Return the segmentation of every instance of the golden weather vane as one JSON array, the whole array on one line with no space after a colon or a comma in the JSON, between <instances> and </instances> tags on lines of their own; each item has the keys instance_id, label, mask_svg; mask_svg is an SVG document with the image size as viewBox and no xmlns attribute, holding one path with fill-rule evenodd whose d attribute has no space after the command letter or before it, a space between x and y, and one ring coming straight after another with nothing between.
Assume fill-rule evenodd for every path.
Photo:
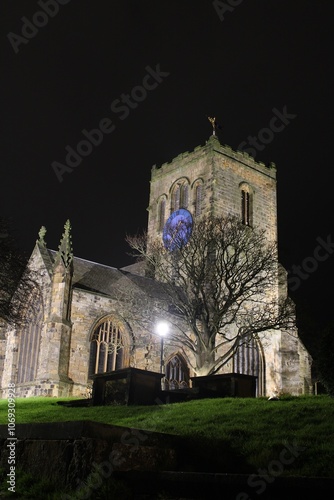
<instances>
[{"instance_id":1,"label":"golden weather vane","mask_svg":"<svg viewBox=\"0 0 334 500\"><path fill-rule=\"evenodd\" d=\"M213 134L215 137L216 133L216 129L220 129L221 130L223 129L222 125L216 122L216 117L211 117L207 116L207 117L211 124L213 129Z\"/></svg>"},{"instance_id":2,"label":"golden weather vane","mask_svg":"<svg viewBox=\"0 0 334 500\"><path fill-rule=\"evenodd\" d=\"M213 128L213 135L217 134L216 133L215 131L216 127L216 118L214 117L209 117L208 115L208 120L209 120Z\"/></svg>"}]
</instances>

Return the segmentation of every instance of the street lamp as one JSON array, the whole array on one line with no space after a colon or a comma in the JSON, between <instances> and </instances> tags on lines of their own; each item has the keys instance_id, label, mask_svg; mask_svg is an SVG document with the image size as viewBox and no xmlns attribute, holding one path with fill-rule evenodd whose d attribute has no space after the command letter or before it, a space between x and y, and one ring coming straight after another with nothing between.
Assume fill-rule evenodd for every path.
<instances>
[{"instance_id":1,"label":"street lamp","mask_svg":"<svg viewBox=\"0 0 334 500\"><path fill-rule=\"evenodd\" d=\"M160 373L163 373L163 368L164 364L163 357L164 337L168 334L169 328L169 326L167 322L163 321L159 321L156 326L156 331L157 333L160 337L161 341L160 360Z\"/></svg>"}]
</instances>

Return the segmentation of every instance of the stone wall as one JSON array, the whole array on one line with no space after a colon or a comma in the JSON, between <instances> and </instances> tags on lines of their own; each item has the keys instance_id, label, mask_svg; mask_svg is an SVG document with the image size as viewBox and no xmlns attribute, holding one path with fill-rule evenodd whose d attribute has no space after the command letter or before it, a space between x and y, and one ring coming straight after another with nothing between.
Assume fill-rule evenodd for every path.
<instances>
[{"instance_id":1,"label":"stone wall","mask_svg":"<svg viewBox=\"0 0 334 500\"><path fill-rule=\"evenodd\" d=\"M91 421L75 421L40 424L16 424L15 459L18 468L35 477L43 477L51 480L56 484L76 489L82 483L87 481L89 474L95 473L101 467L101 476L105 478L115 471L140 470L173 470L177 464L177 437L134 429L109 425ZM8 450L7 445L14 443L7 440L8 432L7 426L2 425L0 429L0 467L8 470Z\"/></svg>"}]
</instances>

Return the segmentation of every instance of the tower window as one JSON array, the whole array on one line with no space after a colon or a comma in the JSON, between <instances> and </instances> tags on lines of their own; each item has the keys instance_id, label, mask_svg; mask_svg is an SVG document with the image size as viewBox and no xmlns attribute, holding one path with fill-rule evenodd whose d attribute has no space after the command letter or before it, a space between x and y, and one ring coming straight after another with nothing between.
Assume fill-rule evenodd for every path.
<instances>
[{"instance_id":1,"label":"tower window","mask_svg":"<svg viewBox=\"0 0 334 500\"><path fill-rule=\"evenodd\" d=\"M201 215L201 211L202 191L202 184L197 184L195 190L195 216L198 217Z\"/></svg>"},{"instance_id":2,"label":"tower window","mask_svg":"<svg viewBox=\"0 0 334 500\"><path fill-rule=\"evenodd\" d=\"M180 204L180 208L187 208L188 206L189 191L189 187L188 184L183 184L181 188L181 195Z\"/></svg>"},{"instance_id":3,"label":"tower window","mask_svg":"<svg viewBox=\"0 0 334 500\"><path fill-rule=\"evenodd\" d=\"M172 212L179 209L180 207L180 194L181 188L179 184L175 187L175 188L173 192L172 199Z\"/></svg>"},{"instance_id":4,"label":"tower window","mask_svg":"<svg viewBox=\"0 0 334 500\"><path fill-rule=\"evenodd\" d=\"M160 201L158 211L159 209L158 218L158 230L161 231L162 231L164 226L165 220L166 205L166 201L163 197Z\"/></svg>"},{"instance_id":5,"label":"tower window","mask_svg":"<svg viewBox=\"0 0 334 500\"><path fill-rule=\"evenodd\" d=\"M186 208L188 207L189 199L189 184L187 180L183 179L180 179L174 186L172 190L171 205L171 212L178 210L181 208Z\"/></svg>"},{"instance_id":6,"label":"tower window","mask_svg":"<svg viewBox=\"0 0 334 500\"><path fill-rule=\"evenodd\" d=\"M250 198L249 193L243 190L242 190L241 194L242 198L242 223L249 226L250 222L249 212L250 208Z\"/></svg>"},{"instance_id":7,"label":"tower window","mask_svg":"<svg viewBox=\"0 0 334 500\"><path fill-rule=\"evenodd\" d=\"M252 220L253 200L253 196L249 187L249 186L244 184L241 189L241 219L243 224L247 226L252 226L253 221Z\"/></svg>"}]
</instances>

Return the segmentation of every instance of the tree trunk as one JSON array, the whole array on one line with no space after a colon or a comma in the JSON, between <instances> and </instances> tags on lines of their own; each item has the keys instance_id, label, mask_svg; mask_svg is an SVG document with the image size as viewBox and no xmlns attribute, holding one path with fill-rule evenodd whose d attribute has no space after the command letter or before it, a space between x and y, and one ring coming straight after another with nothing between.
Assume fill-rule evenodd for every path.
<instances>
[{"instance_id":1,"label":"tree trunk","mask_svg":"<svg viewBox=\"0 0 334 500\"><path fill-rule=\"evenodd\" d=\"M211 374L214 369L215 365L215 339L211 340L208 334L208 338L199 345L196 354L196 376L206 376ZM203 340L204 335L201 339Z\"/></svg>"}]
</instances>

